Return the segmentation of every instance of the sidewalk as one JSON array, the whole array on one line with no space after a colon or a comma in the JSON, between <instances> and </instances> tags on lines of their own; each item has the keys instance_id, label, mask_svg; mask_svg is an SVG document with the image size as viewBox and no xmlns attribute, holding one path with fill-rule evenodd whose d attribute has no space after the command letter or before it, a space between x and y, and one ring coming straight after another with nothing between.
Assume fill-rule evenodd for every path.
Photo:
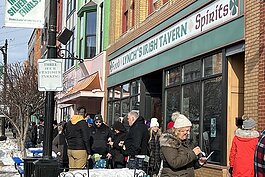
<instances>
[{"instance_id":1,"label":"sidewalk","mask_svg":"<svg viewBox=\"0 0 265 177\"><path fill-rule=\"evenodd\" d=\"M12 132L7 129L6 130L5 135L7 136L7 140L5 141L0 141L0 176L3 177L20 177L20 176L17 172L17 171L14 166L13 162L11 158L11 154L15 149L16 143L15 145L15 140L13 137L13 136Z\"/></svg>"}]
</instances>

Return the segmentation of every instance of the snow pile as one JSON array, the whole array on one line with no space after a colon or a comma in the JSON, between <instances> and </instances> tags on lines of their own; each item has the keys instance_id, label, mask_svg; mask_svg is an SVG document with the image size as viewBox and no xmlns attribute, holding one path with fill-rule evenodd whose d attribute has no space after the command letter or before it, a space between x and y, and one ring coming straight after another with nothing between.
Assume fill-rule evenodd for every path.
<instances>
[{"instance_id":1,"label":"snow pile","mask_svg":"<svg viewBox=\"0 0 265 177\"><path fill-rule=\"evenodd\" d=\"M11 157L14 156L22 157L21 156L21 154L19 150L18 152L17 142L12 139L8 139L5 141L0 141L0 161L2 161L5 166L9 166L14 165L14 163Z\"/></svg>"},{"instance_id":2,"label":"snow pile","mask_svg":"<svg viewBox=\"0 0 265 177\"><path fill-rule=\"evenodd\" d=\"M0 141L0 160L4 166L2 166L1 165L0 170L3 174L2 175L6 174L10 174L8 176L17 177L21 176L17 173L17 171L14 166L14 161L12 160L12 156L16 156L21 157L21 154L19 150L18 152L18 147L16 141L17 140L12 139L8 139L4 141Z\"/></svg>"}]
</instances>

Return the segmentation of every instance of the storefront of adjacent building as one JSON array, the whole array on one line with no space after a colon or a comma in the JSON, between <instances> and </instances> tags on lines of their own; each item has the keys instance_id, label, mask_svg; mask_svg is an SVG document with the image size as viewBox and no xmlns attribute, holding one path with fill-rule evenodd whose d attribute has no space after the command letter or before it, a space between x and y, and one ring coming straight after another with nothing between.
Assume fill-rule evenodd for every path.
<instances>
[{"instance_id":1,"label":"storefront of adjacent building","mask_svg":"<svg viewBox=\"0 0 265 177\"><path fill-rule=\"evenodd\" d=\"M176 2L168 3L142 23L140 27L133 29L122 36L107 49L109 64L109 74L107 80L108 94L107 103L108 121L111 125L117 118L125 116L131 110L139 110L140 114L148 120L157 116L164 130L173 112L178 111L186 115L193 122L191 137L194 143L200 146L207 153L215 151L208 164L203 170L208 173L202 175L200 170L196 172L198 176L223 176L226 172L228 155L235 127L235 118L244 114L244 81L245 53L244 49L245 43L244 1L221 0L213 1L199 0L201 1L185 1L185 7L172 9ZM132 8L137 7L137 2L133 1Z\"/></svg>"},{"instance_id":2,"label":"storefront of adjacent building","mask_svg":"<svg viewBox=\"0 0 265 177\"><path fill-rule=\"evenodd\" d=\"M105 85L105 57L103 33L104 29L104 5L102 0L96 0L92 1L80 0L78 1L70 0L65 3L66 7L63 15L61 16L65 17L64 27L73 32L73 34L69 40L63 48L62 52L69 51L62 54L66 58L65 62L64 83L64 90L56 95L57 119L60 120L68 120L75 112L78 107L85 107L88 114L92 117L96 114L104 114L104 101L105 93L104 89Z\"/></svg>"}]
</instances>

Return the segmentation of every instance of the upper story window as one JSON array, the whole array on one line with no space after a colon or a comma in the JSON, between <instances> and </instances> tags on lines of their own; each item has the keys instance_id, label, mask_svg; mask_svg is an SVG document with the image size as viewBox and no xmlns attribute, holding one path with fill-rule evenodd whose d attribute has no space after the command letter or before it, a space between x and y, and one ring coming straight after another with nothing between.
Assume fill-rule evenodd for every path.
<instances>
[{"instance_id":1,"label":"upper story window","mask_svg":"<svg viewBox=\"0 0 265 177\"><path fill-rule=\"evenodd\" d=\"M128 29L128 11L125 11L123 15L123 23L122 27L123 25L123 30L122 31L123 33L127 31Z\"/></svg>"},{"instance_id":2,"label":"upper story window","mask_svg":"<svg viewBox=\"0 0 265 177\"><path fill-rule=\"evenodd\" d=\"M131 8L132 14L131 20L132 22L132 27L134 27L135 15L135 4L134 0L133 0Z\"/></svg>"},{"instance_id":3,"label":"upper story window","mask_svg":"<svg viewBox=\"0 0 265 177\"><path fill-rule=\"evenodd\" d=\"M163 0L163 4L167 3L169 1L167 0Z\"/></svg>"},{"instance_id":4,"label":"upper story window","mask_svg":"<svg viewBox=\"0 0 265 177\"><path fill-rule=\"evenodd\" d=\"M129 28L129 16L128 18L129 14L128 15L127 1L125 0L123 0L123 3L122 10L123 8L122 13L122 31L123 33L127 31Z\"/></svg>"},{"instance_id":5,"label":"upper story window","mask_svg":"<svg viewBox=\"0 0 265 177\"><path fill-rule=\"evenodd\" d=\"M85 48L86 46L85 53L85 58L93 58L96 54L96 35L97 13L96 11L86 12L86 35L85 33L86 39L85 44L86 42Z\"/></svg>"},{"instance_id":6,"label":"upper story window","mask_svg":"<svg viewBox=\"0 0 265 177\"><path fill-rule=\"evenodd\" d=\"M154 2L157 2L153 0L148 0L148 15L152 13L154 10Z\"/></svg>"},{"instance_id":7,"label":"upper story window","mask_svg":"<svg viewBox=\"0 0 265 177\"><path fill-rule=\"evenodd\" d=\"M75 2L77 1L73 0L67 0L67 16L71 15L75 9Z\"/></svg>"},{"instance_id":8,"label":"upper story window","mask_svg":"<svg viewBox=\"0 0 265 177\"><path fill-rule=\"evenodd\" d=\"M103 27L104 23L103 22L104 8L104 4L103 1L100 5L100 48L99 49L101 53L103 50Z\"/></svg>"}]
</instances>

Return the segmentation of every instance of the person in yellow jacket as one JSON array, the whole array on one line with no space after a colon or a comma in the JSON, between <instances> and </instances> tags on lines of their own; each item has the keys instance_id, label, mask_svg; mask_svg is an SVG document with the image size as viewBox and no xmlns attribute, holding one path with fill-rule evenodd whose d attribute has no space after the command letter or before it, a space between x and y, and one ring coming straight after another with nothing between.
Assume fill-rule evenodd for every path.
<instances>
[{"instance_id":1,"label":"person in yellow jacket","mask_svg":"<svg viewBox=\"0 0 265 177\"><path fill-rule=\"evenodd\" d=\"M85 113L86 111L84 107L81 107L77 109L77 114L72 116L72 117L68 123L67 123L65 135L67 142L68 148L67 152L69 160L69 168L72 169L80 169L85 167L87 162L87 160L90 156L89 132L87 124L84 118Z\"/></svg>"}]
</instances>

